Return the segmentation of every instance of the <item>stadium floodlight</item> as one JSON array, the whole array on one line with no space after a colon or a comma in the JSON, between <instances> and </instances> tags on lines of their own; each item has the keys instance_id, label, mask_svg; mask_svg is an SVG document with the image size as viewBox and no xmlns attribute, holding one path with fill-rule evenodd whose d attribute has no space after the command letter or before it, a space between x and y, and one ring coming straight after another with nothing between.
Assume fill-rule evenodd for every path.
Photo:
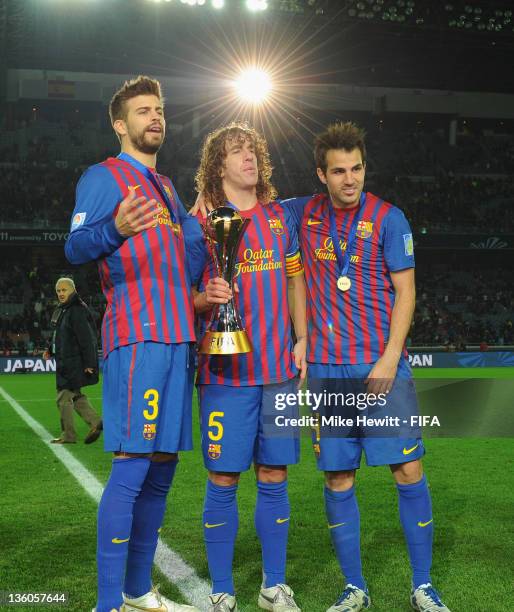
<instances>
[{"instance_id":1,"label":"stadium floodlight","mask_svg":"<svg viewBox=\"0 0 514 612\"><path fill-rule=\"evenodd\" d=\"M239 78L235 81L235 87L240 98L248 103L257 104L262 103L267 97L271 91L272 87L271 80L268 74L264 71L257 68L253 68L242 73Z\"/></svg>"},{"instance_id":2,"label":"stadium floodlight","mask_svg":"<svg viewBox=\"0 0 514 612\"><path fill-rule=\"evenodd\" d=\"M224 0L212 0L212 7L216 9L220 9L224 7Z\"/></svg>"},{"instance_id":3,"label":"stadium floodlight","mask_svg":"<svg viewBox=\"0 0 514 612\"><path fill-rule=\"evenodd\" d=\"M262 11L266 10L268 7L267 0L246 0L246 5L247 9L253 12Z\"/></svg>"}]
</instances>

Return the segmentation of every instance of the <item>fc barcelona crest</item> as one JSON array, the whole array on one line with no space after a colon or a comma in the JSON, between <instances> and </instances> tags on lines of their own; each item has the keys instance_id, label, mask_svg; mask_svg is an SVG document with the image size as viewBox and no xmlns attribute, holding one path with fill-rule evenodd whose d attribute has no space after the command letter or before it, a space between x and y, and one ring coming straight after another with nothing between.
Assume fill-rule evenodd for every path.
<instances>
[{"instance_id":1,"label":"fc barcelona crest","mask_svg":"<svg viewBox=\"0 0 514 612\"><path fill-rule=\"evenodd\" d=\"M273 217L268 220L270 228L270 229L274 234L278 236L283 234L284 233L284 229L281 220L277 217Z\"/></svg>"},{"instance_id":2,"label":"fc barcelona crest","mask_svg":"<svg viewBox=\"0 0 514 612\"><path fill-rule=\"evenodd\" d=\"M356 233L357 236L363 239L369 238L372 234L373 230L373 222L369 221L360 220L358 223Z\"/></svg>"},{"instance_id":3,"label":"fc barcelona crest","mask_svg":"<svg viewBox=\"0 0 514 612\"><path fill-rule=\"evenodd\" d=\"M209 458L215 460L220 458L221 454L221 444L214 444L210 443L208 449L208 454Z\"/></svg>"},{"instance_id":4,"label":"fc barcelona crest","mask_svg":"<svg viewBox=\"0 0 514 612\"><path fill-rule=\"evenodd\" d=\"M144 439L149 440L151 440L155 438L156 434L156 424L154 423L145 423L143 429L143 435Z\"/></svg>"}]
</instances>

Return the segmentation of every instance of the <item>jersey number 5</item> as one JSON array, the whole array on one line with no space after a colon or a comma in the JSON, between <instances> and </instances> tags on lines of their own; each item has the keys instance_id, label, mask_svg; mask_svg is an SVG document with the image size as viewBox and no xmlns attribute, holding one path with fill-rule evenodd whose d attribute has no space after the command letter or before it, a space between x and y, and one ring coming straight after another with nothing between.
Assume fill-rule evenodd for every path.
<instances>
[{"instance_id":1,"label":"jersey number 5","mask_svg":"<svg viewBox=\"0 0 514 612\"><path fill-rule=\"evenodd\" d=\"M159 409L158 406L159 394L156 389L148 389L144 395L144 399L148 400L148 404L152 409L151 411L146 408L143 412L143 416L148 420L153 420L157 418Z\"/></svg>"},{"instance_id":2,"label":"jersey number 5","mask_svg":"<svg viewBox=\"0 0 514 612\"><path fill-rule=\"evenodd\" d=\"M213 441L219 441L223 436L224 431L223 426L221 422L217 420L216 421L217 417L222 418L224 417L224 412L218 412L214 411L209 414L209 422L208 424L209 428L215 428L215 433L209 429L208 434L209 439Z\"/></svg>"}]
</instances>

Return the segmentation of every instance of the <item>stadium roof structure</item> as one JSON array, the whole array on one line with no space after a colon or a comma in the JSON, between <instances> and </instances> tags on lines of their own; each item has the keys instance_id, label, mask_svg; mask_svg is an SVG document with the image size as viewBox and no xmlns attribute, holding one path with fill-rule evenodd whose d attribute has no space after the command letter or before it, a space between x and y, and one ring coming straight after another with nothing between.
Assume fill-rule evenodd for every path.
<instances>
[{"instance_id":1,"label":"stadium roof structure","mask_svg":"<svg viewBox=\"0 0 514 612\"><path fill-rule=\"evenodd\" d=\"M437 3L426 0L267 0L267 10L249 12L244 0L225 0L222 8L215 10L211 0L205 0L202 6L191 6L178 0L105 0L93 3L82 0L0 0L0 72L10 68L30 68L95 72L132 73L142 72L201 78L223 72L223 68L246 59L278 66L291 82L356 84L366 86L417 87L463 91L514 92L514 81L510 78L514 32L514 8L509 0L449 0Z\"/></svg>"}]
</instances>

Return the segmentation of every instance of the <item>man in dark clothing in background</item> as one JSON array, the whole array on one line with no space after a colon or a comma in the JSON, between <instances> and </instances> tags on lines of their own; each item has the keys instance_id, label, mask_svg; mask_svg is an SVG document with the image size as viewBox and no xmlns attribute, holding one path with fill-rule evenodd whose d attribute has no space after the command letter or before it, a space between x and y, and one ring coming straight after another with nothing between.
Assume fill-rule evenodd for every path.
<instances>
[{"instance_id":1,"label":"man in dark clothing in background","mask_svg":"<svg viewBox=\"0 0 514 612\"><path fill-rule=\"evenodd\" d=\"M77 294L74 282L71 278L60 278L56 284L56 292L59 304L52 317L51 323L54 328L51 350L45 351L44 357L48 359L51 355L55 355L56 363L57 404L61 417L62 434L51 442L57 444L76 443L76 435L73 419L73 408L91 428L84 441L87 445L97 440L103 428L101 419L95 411L86 396L81 391L81 387L96 384L98 380L98 345L94 322L91 314L86 305Z\"/></svg>"}]
</instances>

